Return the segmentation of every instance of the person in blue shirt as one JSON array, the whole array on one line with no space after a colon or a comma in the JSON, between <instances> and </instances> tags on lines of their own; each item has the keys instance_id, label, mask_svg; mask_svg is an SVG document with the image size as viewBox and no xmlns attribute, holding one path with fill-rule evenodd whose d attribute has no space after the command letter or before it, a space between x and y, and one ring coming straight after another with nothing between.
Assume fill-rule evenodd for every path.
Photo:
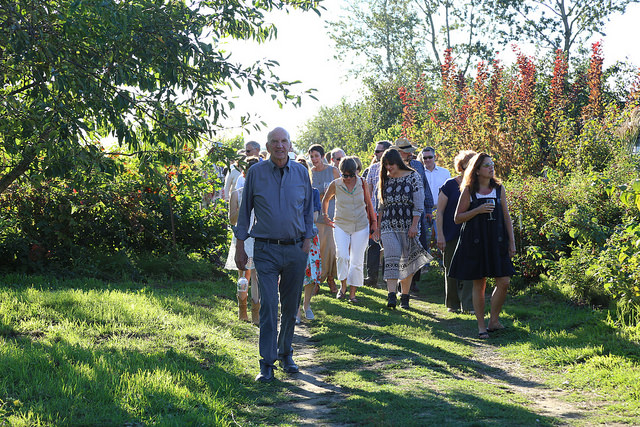
<instances>
[{"instance_id":1,"label":"person in blue shirt","mask_svg":"<svg viewBox=\"0 0 640 427\"><path fill-rule=\"evenodd\" d=\"M260 295L260 334L259 338L260 370L255 381L268 382L274 380L274 365L277 359L285 373L295 373L299 370L292 357L292 343L298 306L301 296L301 287L304 277L308 254L314 234L313 219L313 197L308 171L304 166L290 159L288 154L291 148L289 133L279 126L269 133L266 147L270 155L269 160L254 165L248 170L235 234L237 239L235 260L238 268L243 270L248 259L243 242L250 236L254 238L254 265L257 272ZM281 318L279 334L277 322L279 299L281 304ZM249 235L250 212L254 210L255 220Z\"/></svg>"}]
</instances>

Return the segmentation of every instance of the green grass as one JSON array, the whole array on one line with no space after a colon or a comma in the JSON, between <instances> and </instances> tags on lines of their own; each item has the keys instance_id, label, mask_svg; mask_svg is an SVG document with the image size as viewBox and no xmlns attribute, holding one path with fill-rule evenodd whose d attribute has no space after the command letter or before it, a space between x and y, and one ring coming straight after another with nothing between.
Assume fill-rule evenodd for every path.
<instances>
[{"instance_id":1,"label":"green grass","mask_svg":"<svg viewBox=\"0 0 640 427\"><path fill-rule=\"evenodd\" d=\"M5 276L0 287L0 419L16 425L65 424L106 425L131 423L182 425L186 424L229 425L235 417L243 418L244 407L253 400L256 351L256 328L234 320L233 287L229 281L174 284L157 287L136 285L132 283L116 285L93 280L74 280L62 281L41 277Z\"/></svg>"},{"instance_id":2,"label":"green grass","mask_svg":"<svg viewBox=\"0 0 640 427\"><path fill-rule=\"evenodd\" d=\"M236 320L235 288L231 280L170 283L112 283L91 279L60 280L44 276L7 275L0 278L0 424L19 425L258 425L297 424L297 416L274 405L294 399L295 382L276 370L277 381L268 385L254 384L258 363L256 327ZM423 277L421 301L412 300L410 310L387 310L384 290L365 288L359 292L360 305L352 305L323 294L313 298L312 305L317 318L311 324L312 341L318 350L315 359L329 382L342 388L346 398L326 400L333 409L330 422L366 425L555 425L559 420L535 414L529 397L512 391L505 383L565 390L567 399L597 408L590 420L576 420L575 424L612 423L640 424L640 372L637 328L617 329L609 313L571 305L544 291L544 284L519 296L510 296L504 309L505 331L493 335L487 344L504 359L516 361L536 379L529 381L476 356L477 347L475 319L466 315L452 315L444 309L440 274L436 271Z\"/></svg>"}]
</instances>

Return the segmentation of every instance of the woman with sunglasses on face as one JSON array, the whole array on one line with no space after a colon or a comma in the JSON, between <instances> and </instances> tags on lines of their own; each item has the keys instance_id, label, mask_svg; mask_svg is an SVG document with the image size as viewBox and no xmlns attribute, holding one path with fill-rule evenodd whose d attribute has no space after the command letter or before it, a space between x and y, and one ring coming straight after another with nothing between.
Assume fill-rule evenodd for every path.
<instances>
[{"instance_id":1,"label":"woman with sunglasses on face","mask_svg":"<svg viewBox=\"0 0 640 427\"><path fill-rule=\"evenodd\" d=\"M381 160L378 201L379 205L378 214L378 229L374 235L374 239L381 238L384 255L384 278L387 282L388 294L387 307L396 308L397 298L396 292L398 280L401 285L401 308L409 309L409 292L413 275L432 259L427 253L418 239L418 226L424 207L424 190L422 177L414 170L405 164L399 152L395 148L390 148L383 153Z\"/></svg>"},{"instance_id":2,"label":"woman with sunglasses on face","mask_svg":"<svg viewBox=\"0 0 640 427\"><path fill-rule=\"evenodd\" d=\"M334 228L334 238L336 247L338 278L341 282L341 287L336 296L339 300L345 298L348 284L350 286L349 301L357 304L356 289L363 285L364 279L363 269L365 252L369 239L370 232L374 232L375 219L368 189L361 177L357 175L358 164L354 157L349 156L343 158L339 165L341 176L330 184L324 196L322 204L322 211L326 222ZM333 222L327 215L330 200L335 198L335 216Z\"/></svg>"},{"instance_id":3,"label":"woman with sunglasses on face","mask_svg":"<svg viewBox=\"0 0 640 427\"><path fill-rule=\"evenodd\" d=\"M498 318L507 294L510 278L515 272L511 259L516 251L513 228L506 201L506 192L499 180L494 177L494 163L487 153L479 153L472 158L465 172L461 187L461 192L454 218L455 223L462 224L459 240L451 262L449 275L459 280L473 280L473 305L478 324L478 338L487 339L490 332L504 328ZM491 299L490 319L487 327L484 320L486 277L495 277L495 286Z\"/></svg>"}]
</instances>

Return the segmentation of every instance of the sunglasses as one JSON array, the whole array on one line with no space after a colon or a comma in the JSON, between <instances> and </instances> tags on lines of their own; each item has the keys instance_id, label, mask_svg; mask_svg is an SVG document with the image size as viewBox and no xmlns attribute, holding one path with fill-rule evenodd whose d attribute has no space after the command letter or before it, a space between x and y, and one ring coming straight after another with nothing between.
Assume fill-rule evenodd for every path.
<instances>
[{"instance_id":1,"label":"sunglasses","mask_svg":"<svg viewBox=\"0 0 640 427\"><path fill-rule=\"evenodd\" d=\"M382 153L386 150L375 150L375 153L378 154L378 153Z\"/></svg>"},{"instance_id":2,"label":"sunglasses","mask_svg":"<svg viewBox=\"0 0 640 427\"><path fill-rule=\"evenodd\" d=\"M347 179L350 178L355 178L356 175L354 174L342 174L342 177Z\"/></svg>"},{"instance_id":3,"label":"sunglasses","mask_svg":"<svg viewBox=\"0 0 640 427\"><path fill-rule=\"evenodd\" d=\"M433 156L423 156L423 159L432 159L435 157Z\"/></svg>"}]
</instances>

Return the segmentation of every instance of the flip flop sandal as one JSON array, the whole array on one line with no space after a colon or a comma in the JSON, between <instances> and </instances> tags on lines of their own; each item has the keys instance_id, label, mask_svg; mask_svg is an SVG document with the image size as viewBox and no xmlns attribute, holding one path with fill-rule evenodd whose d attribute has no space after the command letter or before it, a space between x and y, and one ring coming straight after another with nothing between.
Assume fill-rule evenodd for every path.
<instances>
[{"instance_id":1,"label":"flip flop sandal","mask_svg":"<svg viewBox=\"0 0 640 427\"><path fill-rule=\"evenodd\" d=\"M478 334L478 338L481 339L488 339L489 337L489 333L486 331L482 332L479 332Z\"/></svg>"}]
</instances>

